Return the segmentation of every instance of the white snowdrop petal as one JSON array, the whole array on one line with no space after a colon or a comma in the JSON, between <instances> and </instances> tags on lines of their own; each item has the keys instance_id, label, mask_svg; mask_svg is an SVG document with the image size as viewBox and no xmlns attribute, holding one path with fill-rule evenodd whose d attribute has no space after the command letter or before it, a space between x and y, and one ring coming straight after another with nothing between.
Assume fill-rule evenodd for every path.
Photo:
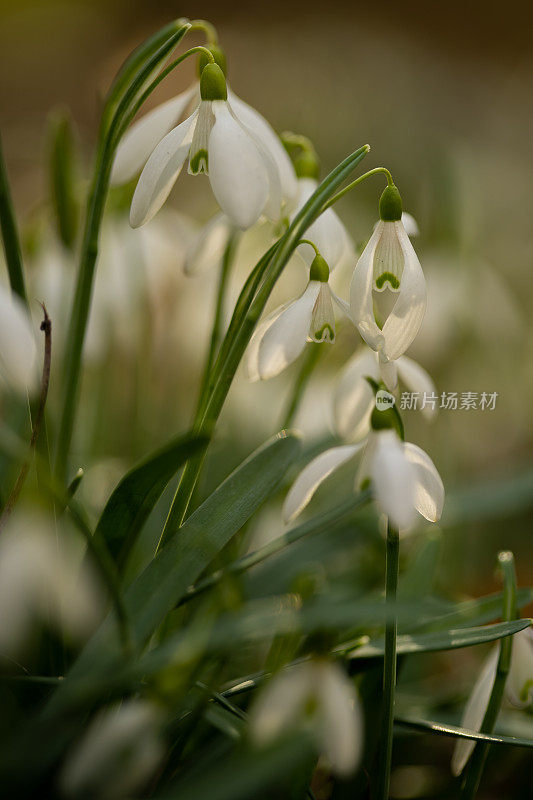
<instances>
[{"instance_id":1,"label":"white snowdrop petal","mask_svg":"<svg viewBox=\"0 0 533 800\"><path fill-rule=\"evenodd\" d=\"M265 334L272 325L278 318L292 303L288 302L275 310L258 324L248 346L244 363L246 376L251 382L259 381L262 377L259 370L259 352L261 343Z\"/></svg>"},{"instance_id":2,"label":"white snowdrop petal","mask_svg":"<svg viewBox=\"0 0 533 800\"><path fill-rule=\"evenodd\" d=\"M371 466L371 478L375 498L381 509L387 516L394 527L400 530L410 529L416 519L416 514L414 503L415 470L406 457L403 444L394 431L387 430L376 433L376 445Z\"/></svg>"},{"instance_id":3,"label":"white snowdrop petal","mask_svg":"<svg viewBox=\"0 0 533 800\"><path fill-rule=\"evenodd\" d=\"M373 352L364 349L349 360L342 371L334 393L333 406L335 427L340 437L357 440L369 433L370 417L374 403L373 392L366 379L366 375L377 380L379 376L376 359Z\"/></svg>"},{"instance_id":4,"label":"white snowdrop petal","mask_svg":"<svg viewBox=\"0 0 533 800\"><path fill-rule=\"evenodd\" d=\"M194 131L189 153L189 160L188 173L192 175L209 173L208 154L208 146L210 135L214 122L214 117L212 109L212 102L202 100L199 107L197 120Z\"/></svg>"},{"instance_id":5,"label":"white snowdrop petal","mask_svg":"<svg viewBox=\"0 0 533 800\"><path fill-rule=\"evenodd\" d=\"M322 453L311 461L301 472L290 489L285 500L282 513L284 521L288 522L295 518L307 505L322 482L338 468L355 456L362 448L363 444L343 445L331 448Z\"/></svg>"},{"instance_id":6,"label":"white snowdrop petal","mask_svg":"<svg viewBox=\"0 0 533 800\"><path fill-rule=\"evenodd\" d=\"M486 712L495 677L499 655L499 648L495 647L491 652L486 661L465 707L460 727L470 731L479 732ZM451 770L454 776L459 776L462 772L474 749L476 743L472 740L460 739L456 743L451 762Z\"/></svg>"},{"instance_id":7,"label":"white snowdrop petal","mask_svg":"<svg viewBox=\"0 0 533 800\"><path fill-rule=\"evenodd\" d=\"M162 139L176 124L182 116L193 97L197 86L193 86L175 97L163 103L147 113L129 128L118 145L112 169L111 181L113 185L124 183L133 178L143 167L153 150Z\"/></svg>"},{"instance_id":8,"label":"white snowdrop petal","mask_svg":"<svg viewBox=\"0 0 533 800\"><path fill-rule=\"evenodd\" d=\"M201 229L199 233L191 242L187 250L185 260L185 274L192 274L204 272L220 263L224 253L232 228L230 221L224 214L220 213L210 219Z\"/></svg>"},{"instance_id":9,"label":"white snowdrop petal","mask_svg":"<svg viewBox=\"0 0 533 800\"><path fill-rule=\"evenodd\" d=\"M134 228L144 224L152 218L162 206L169 194L179 174L188 155L197 117L196 112L175 128L162 140L152 153L141 174L133 198L130 213L130 223Z\"/></svg>"},{"instance_id":10,"label":"white snowdrop petal","mask_svg":"<svg viewBox=\"0 0 533 800\"><path fill-rule=\"evenodd\" d=\"M284 671L273 677L258 697L250 711L249 722L251 738L260 746L265 745L283 733L287 727L295 724L302 713L305 702L312 690L310 669L308 664L302 664Z\"/></svg>"},{"instance_id":11,"label":"white snowdrop petal","mask_svg":"<svg viewBox=\"0 0 533 800\"><path fill-rule=\"evenodd\" d=\"M432 378L427 371L420 366L416 361L406 356L402 356L397 359L398 374L400 379L405 385L410 392L419 393L421 398L425 395L428 396L436 393L436 388ZM421 413L428 419L433 418L437 412L437 403L433 408L431 404L426 404Z\"/></svg>"},{"instance_id":12,"label":"white snowdrop petal","mask_svg":"<svg viewBox=\"0 0 533 800\"><path fill-rule=\"evenodd\" d=\"M37 382L37 351L32 324L22 301L7 288L0 286L0 374L11 388L15 391L23 394L34 389Z\"/></svg>"},{"instance_id":13,"label":"white snowdrop petal","mask_svg":"<svg viewBox=\"0 0 533 800\"><path fill-rule=\"evenodd\" d=\"M404 443L405 456L415 471L414 498L414 505L417 511L426 519L431 522L435 522L439 520L442 514L445 496L444 486L437 470L429 456L419 447L411 443Z\"/></svg>"},{"instance_id":14,"label":"white snowdrop petal","mask_svg":"<svg viewBox=\"0 0 533 800\"><path fill-rule=\"evenodd\" d=\"M409 237L414 237L419 235L419 228L416 220L411 214L407 212L403 212L401 218L402 225L403 225L406 232Z\"/></svg>"},{"instance_id":15,"label":"white snowdrop petal","mask_svg":"<svg viewBox=\"0 0 533 800\"><path fill-rule=\"evenodd\" d=\"M312 313L311 323L309 331L309 339L316 343L325 342L331 343L335 341L335 318L332 300L332 296L328 283L320 282L319 292Z\"/></svg>"},{"instance_id":16,"label":"white snowdrop petal","mask_svg":"<svg viewBox=\"0 0 533 800\"><path fill-rule=\"evenodd\" d=\"M396 390L398 383L398 366L396 361L387 361L383 360L381 352L379 354L379 364L380 376L390 393Z\"/></svg>"},{"instance_id":17,"label":"white snowdrop petal","mask_svg":"<svg viewBox=\"0 0 533 800\"><path fill-rule=\"evenodd\" d=\"M395 293L399 290L404 264L404 254L397 232L396 223L386 221L382 223L381 233L374 253L373 266L373 272L374 290L381 292L388 288Z\"/></svg>"},{"instance_id":18,"label":"white snowdrop petal","mask_svg":"<svg viewBox=\"0 0 533 800\"><path fill-rule=\"evenodd\" d=\"M290 207L295 201L298 191L298 185L296 175L290 158L278 136L264 117L256 110L230 91L228 95L230 104L239 121L252 131L270 155L276 165L280 178L283 201Z\"/></svg>"},{"instance_id":19,"label":"white snowdrop petal","mask_svg":"<svg viewBox=\"0 0 533 800\"><path fill-rule=\"evenodd\" d=\"M375 320L373 305L373 271L374 253L383 231L384 222L380 221L376 227L368 243L358 261L353 274L350 290L350 305L352 318L358 329L361 336L373 350L377 350L384 345L384 337Z\"/></svg>"},{"instance_id":20,"label":"white snowdrop petal","mask_svg":"<svg viewBox=\"0 0 533 800\"><path fill-rule=\"evenodd\" d=\"M427 298L425 279L417 255L400 221L394 223L404 257L404 264L397 301L383 326L382 333L384 340L384 352L388 359L392 360L396 359L406 351L418 333L424 317Z\"/></svg>"},{"instance_id":21,"label":"white snowdrop petal","mask_svg":"<svg viewBox=\"0 0 533 800\"><path fill-rule=\"evenodd\" d=\"M525 708L533 704L533 630L531 627L517 633L513 636L511 664L506 686L506 695L512 704L520 708Z\"/></svg>"},{"instance_id":22,"label":"white snowdrop petal","mask_svg":"<svg viewBox=\"0 0 533 800\"><path fill-rule=\"evenodd\" d=\"M276 376L298 357L305 347L310 327L312 314L318 295L320 287L318 282L311 281L302 295L296 300L288 305L264 331L258 345L257 358L257 370L260 378L267 379Z\"/></svg>"},{"instance_id":23,"label":"white snowdrop petal","mask_svg":"<svg viewBox=\"0 0 533 800\"><path fill-rule=\"evenodd\" d=\"M239 122L235 119L225 101L214 101L212 105L215 116L215 121L209 139L209 178L214 195L222 210L237 227L244 229L248 228L256 222L262 214L269 197L270 187L269 172L265 159L253 138Z\"/></svg>"},{"instance_id":24,"label":"white snowdrop petal","mask_svg":"<svg viewBox=\"0 0 533 800\"><path fill-rule=\"evenodd\" d=\"M326 662L319 667L321 674L317 687L318 691L321 751L325 755L335 772L340 775L349 775L355 770L361 758L363 746L363 716L358 696L354 687L340 666L336 663Z\"/></svg>"}]
</instances>

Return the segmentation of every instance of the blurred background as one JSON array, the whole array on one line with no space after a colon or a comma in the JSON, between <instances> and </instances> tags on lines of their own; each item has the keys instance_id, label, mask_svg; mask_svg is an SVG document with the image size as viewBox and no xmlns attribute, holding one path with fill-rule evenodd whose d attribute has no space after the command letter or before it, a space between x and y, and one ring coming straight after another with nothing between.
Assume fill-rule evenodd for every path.
<instances>
[{"instance_id":1,"label":"blurred background","mask_svg":"<svg viewBox=\"0 0 533 800\"><path fill-rule=\"evenodd\" d=\"M432 374L439 392L498 393L495 410L442 410L430 427L417 412L406 412L407 437L431 453L449 493L439 584L452 596L478 595L495 590L494 557L502 547L514 550L520 584L533 584L532 337L533 294L530 289L533 248L532 138L533 8L529 3L462 2L342 3L196 3L78 0L0 0L0 105L3 142L18 211L23 223L34 296L56 306L55 336L60 345L66 298L58 291L52 246L46 249L48 186L46 131L51 109L68 106L76 124L80 159L80 201L86 188L103 96L121 62L136 44L174 16L203 17L215 23L229 62L228 78L234 91L260 111L278 131L289 130L309 135L321 157L323 176L350 152L367 141L373 147L363 166L387 165L401 191L405 209L416 217L421 234L414 243L427 276L430 300L423 329L409 353ZM217 278L215 269L190 278L183 277L183 256L191 236L217 209L206 181L182 175L170 198L180 217L161 211L161 232L109 249L107 277L95 291L93 334L87 352L75 456L88 472L82 495L95 516L118 478L132 462L190 422L205 352ZM211 456L203 490L214 484L279 427L298 365L269 383L249 385L241 371L230 395ZM328 436L334 376L359 343L354 331L341 325L337 345L321 360L296 422L311 444ZM365 183L336 206L358 249L367 240L377 217L380 178ZM241 242L232 295L261 253L261 232ZM192 60L165 81L150 102L150 107L186 88L195 77ZM258 522L255 542L280 534L282 525L276 508ZM282 302L306 283L296 266L277 291L273 302ZM473 517L456 526L453 511L466 489L480 488L468 495Z\"/></svg>"}]
</instances>

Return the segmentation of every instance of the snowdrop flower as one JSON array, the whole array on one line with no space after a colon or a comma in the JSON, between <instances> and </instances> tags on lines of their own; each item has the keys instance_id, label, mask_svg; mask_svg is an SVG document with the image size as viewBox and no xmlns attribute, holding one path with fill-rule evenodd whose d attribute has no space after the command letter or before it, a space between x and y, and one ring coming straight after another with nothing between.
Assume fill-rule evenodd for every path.
<instances>
[{"instance_id":1,"label":"snowdrop flower","mask_svg":"<svg viewBox=\"0 0 533 800\"><path fill-rule=\"evenodd\" d=\"M189 275L204 272L220 263L231 235L235 227L222 212L212 217L192 240L187 250L185 261L185 273Z\"/></svg>"},{"instance_id":2,"label":"snowdrop flower","mask_svg":"<svg viewBox=\"0 0 533 800\"><path fill-rule=\"evenodd\" d=\"M31 391L37 386L37 350L31 321L22 301L7 288L0 285L0 376L9 388L21 394Z\"/></svg>"},{"instance_id":3,"label":"snowdrop flower","mask_svg":"<svg viewBox=\"0 0 533 800\"><path fill-rule=\"evenodd\" d=\"M351 283L350 301L352 316L362 337L373 350L380 352L383 361L395 360L405 352L414 339L422 323L426 306L426 288L424 276L417 256L401 221L401 198L395 186L391 185L386 188L380 199L380 221L357 263ZM374 303L380 319L376 320Z\"/></svg>"},{"instance_id":4,"label":"snowdrop flower","mask_svg":"<svg viewBox=\"0 0 533 800\"><path fill-rule=\"evenodd\" d=\"M380 509L397 529L403 531L411 529L420 515L430 522L437 522L441 515L444 502L444 489L441 478L429 456L416 445L401 441L391 421L392 409L381 411L374 409L371 420L372 428L365 442L336 446L325 451L311 461L302 471L293 484L285 500L282 513L285 522L290 522L305 508L322 482L344 464L361 455L354 486L357 492L370 485L375 499Z\"/></svg>"},{"instance_id":5,"label":"snowdrop flower","mask_svg":"<svg viewBox=\"0 0 533 800\"><path fill-rule=\"evenodd\" d=\"M252 707L250 714L250 730L252 737L259 746L265 745L286 732L288 727L303 723L310 729L315 740L317 748L327 760L335 772L341 775L348 775L354 771L360 760L363 743L363 716L359 700L354 687L338 664L317 657L285 670L274 677Z\"/></svg>"},{"instance_id":6,"label":"snowdrop flower","mask_svg":"<svg viewBox=\"0 0 533 800\"><path fill-rule=\"evenodd\" d=\"M16 515L11 518L0 541L0 650L16 656L23 649L35 623L51 621L57 628L76 640L82 640L93 630L102 610L102 599L99 585L93 573L87 565L79 566L81 554L73 544L72 536L57 538L54 524L46 518L36 514Z\"/></svg>"},{"instance_id":7,"label":"snowdrop flower","mask_svg":"<svg viewBox=\"0 0 533 800\"><path fill-rule=\"evenodd\" d=\"M367 435L370 428L370 419L374 405L374 393L366 378L370 377L377 382L383 381L389 391L394 392L400 380L410 392L418 393L421 397L435 394L435 386L431 377L418 363L406 356L401 356L395 361L383 363L378 354L364 347L350 359L341 372L334 396L334 415L335 427L340 437L356 441ZM437 411L436 405L427 404L420 410L428 420L434 417Z\"/></svg>"},{"instance_id":8,"label":"snowdrop flower","mask_svg":"<svg viewBox=\"0 0 533 800\"><path fill-rule=\"evenodd\" d=\"M512 704L521 708L531 707L533 703L533 628L528 628L515 634L513 638L510 668L505 687L505 698ZM466 705L460 726L475 733L480 731L489 702L497 671L500 649L498 645L492 649L486 660ZM456 742L451 764L452 773L457 777L461 774L475 747L475 741L461 739Z\"/></svg>"},{"instance_id":9,"label":"snowdrop flower","mask_svg":"<svg viewBox=\"0 0 533 800\"><path fill-rule=\"evenodd\" d=\"M328 284L329 268L324 258L317 254L311 267L309 283L301 296L295 300L280 307L259 324L250 342L247 355L247 373L250 380L268 379L279 374L301 354L307 341L332 343L335 339L335 321L333 303L335 297Z\"/></svg>"},{"instance_id":10,"label":"snowdrop flower","mask_svg":"<svg viewBox=\"0 0 533 800\"><path fill-rule=\"evenodd\" d=\"M146 783L164 757L164 747L160 732L160 713L154 705L142 699L130 699L119 706L100 712L89 725L84 737L67 760L60 776L60 786L63 794L68 797L99 797L103 800L130 797Z\"/></svg>"},{"instance_id":11,"label":"snowdrop flower","mask_svg":"<svg viewBox=\"0 0 533 800\"><path fill-rule=\"evenodd\" d=\"M263 214L278 220L281 212L281 185L279 171L270 154L252 130L240 122L228 101L226 80L218 64L212 63L204 67L200 81L200 103L196 110L162 139L152 153L142 172L133 197L130 215L131 226L138 227L153 217L165 202L185 162L189 158L189 174L208 174L214 195L223 211L238 228L248 229Z\"/></svg>"}]
</instances>

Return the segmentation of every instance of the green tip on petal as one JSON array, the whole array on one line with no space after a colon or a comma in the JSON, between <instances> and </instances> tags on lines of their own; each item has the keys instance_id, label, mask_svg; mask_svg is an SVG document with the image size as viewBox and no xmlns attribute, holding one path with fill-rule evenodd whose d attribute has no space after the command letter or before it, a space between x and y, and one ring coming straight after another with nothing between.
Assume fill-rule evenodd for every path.
<instances>
[{"instance_id":1,"label":"green tip on petal","mask_svg":"<svg viewBox=\"0 0 533 800\"><path fill-rule=\"evenodd\" d=\"M400 221L402 214L402 202L400 194L396 186L394 185L389 185L383 192L380 199L379 204L380 219L384 221Z\"/></svg>"},{"instance_id":2,"label":"green tip on petal","mask_svg":"<svg viewBox=\"0 0 533 800\"><path fill-rule=\"evenodd\" d=\"M317 254L312 263L310 269L310 280L327 283L329 278L329 267L325 259L321 255Z\"/></svg>"},{"instance_id":3,"label":"green tip on petal","mask_svg":"<svg viewBox=\"0 0 533 800\"><path fill-rule=\"evenodd\" d=\"M295 171L298 178L310 178L316 180L318 180L320 172L320 166L318 157L316 154L309 151L304 151L294 158L294 164Z\"/></svg>"},{"instance_id":4,"label":"green tip on petal","mask_svg":"<svg viewBox=\"0 0 533 800\"><path fill-rule=\"evenodd\" d=\"M195 175L201 173L208 174L208 154L205 149L201 149L194 154L191 158L189 162L189 169L190 173Z\"/></svg>"},{"instance_id":5,"label":"green tip on petal","mask_svg":"<svg viewBox=\"0 0 533 800\"><path fill-rule=\"evenodd\" d=\"M200 88L201 100L206 101L227 100L227 89L225 76L223 71L219 65L215 63L208 63L204 68L201 74L200 83Z\"/></svg>"},{"instance_id":6,"label":"green tip on petal","mask_svg":"<svg viewBox=\"0 0 533 800\"><path fill-rule=\"evenodd\" d=\"M390 272L385 271L379 276L375 282L376 288L381 289L387 281L392 289L396 290L400 287L400 283L396 275Z\"/></svg>"},{"instance_id":7,"label":"green tip on petal","mask_svg":"<svg viewBox=\"0 0 533 800\"><path fill-rule=\"evenodd\" d=\"M220 68L225 76L227 75L227 61L225 53L218 45L211 45L206 48L211 52L215 62ZM198 68L198 75L201 76L206 66L211 63L208 58L207 54L205 52L201 52L198 59L197 70Z\"/></svg>"}]
</instances>

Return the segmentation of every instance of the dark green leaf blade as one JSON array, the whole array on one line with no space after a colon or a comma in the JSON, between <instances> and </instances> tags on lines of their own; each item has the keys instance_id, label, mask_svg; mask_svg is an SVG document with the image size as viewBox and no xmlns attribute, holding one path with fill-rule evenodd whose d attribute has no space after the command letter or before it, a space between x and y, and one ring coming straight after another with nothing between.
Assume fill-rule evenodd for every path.
<instances>
[{"instance_id":1,"label":"dark green leaf blade","mask_svg":"<svg viewBox=\"0 0 533 800\"><path fill-rule=\"evenodd\" d=\"M146 520L171 478L187 460L208 446L209 438L205 435L197 436L190 433L173 439L163 447L152 453L128 472L121 480L111 495L102 513L94 535L104 542L120 569L124 567L128 556Z\"/></svg>"},{"instance_id":2,"label":"dark green leaf blade","mask_svg":"<svg viewBox=\"0 0 533 800\"><path fill-rule=\"evenodd\" d=\"M504 744L525 747L533 747L533 739L529 739L493 734L490 735L472 731L459 727L440 722L428 720L403 717L395 717L395 723L399 725L417 730L431 732L440 735L498 744Z\"/></svg>"},{"instance_id":3,"label":"dark green leaf blade","mask_svg":"<svg viewBox=\"0 0 533 800\"><path fill-rule=\"evenodd\" d=\"M514 634L530 626L531 619L523 619L510 622L505 622L470 628L466 628L444 631L438 631L425 634L402 635L397 638L397 651L398 655L414 654L461 648L489 642ZM350 659L371 658L383 658L384 648L384 639L377 639L351 651L347 655Z\"/></svg>"}]
</instances>

